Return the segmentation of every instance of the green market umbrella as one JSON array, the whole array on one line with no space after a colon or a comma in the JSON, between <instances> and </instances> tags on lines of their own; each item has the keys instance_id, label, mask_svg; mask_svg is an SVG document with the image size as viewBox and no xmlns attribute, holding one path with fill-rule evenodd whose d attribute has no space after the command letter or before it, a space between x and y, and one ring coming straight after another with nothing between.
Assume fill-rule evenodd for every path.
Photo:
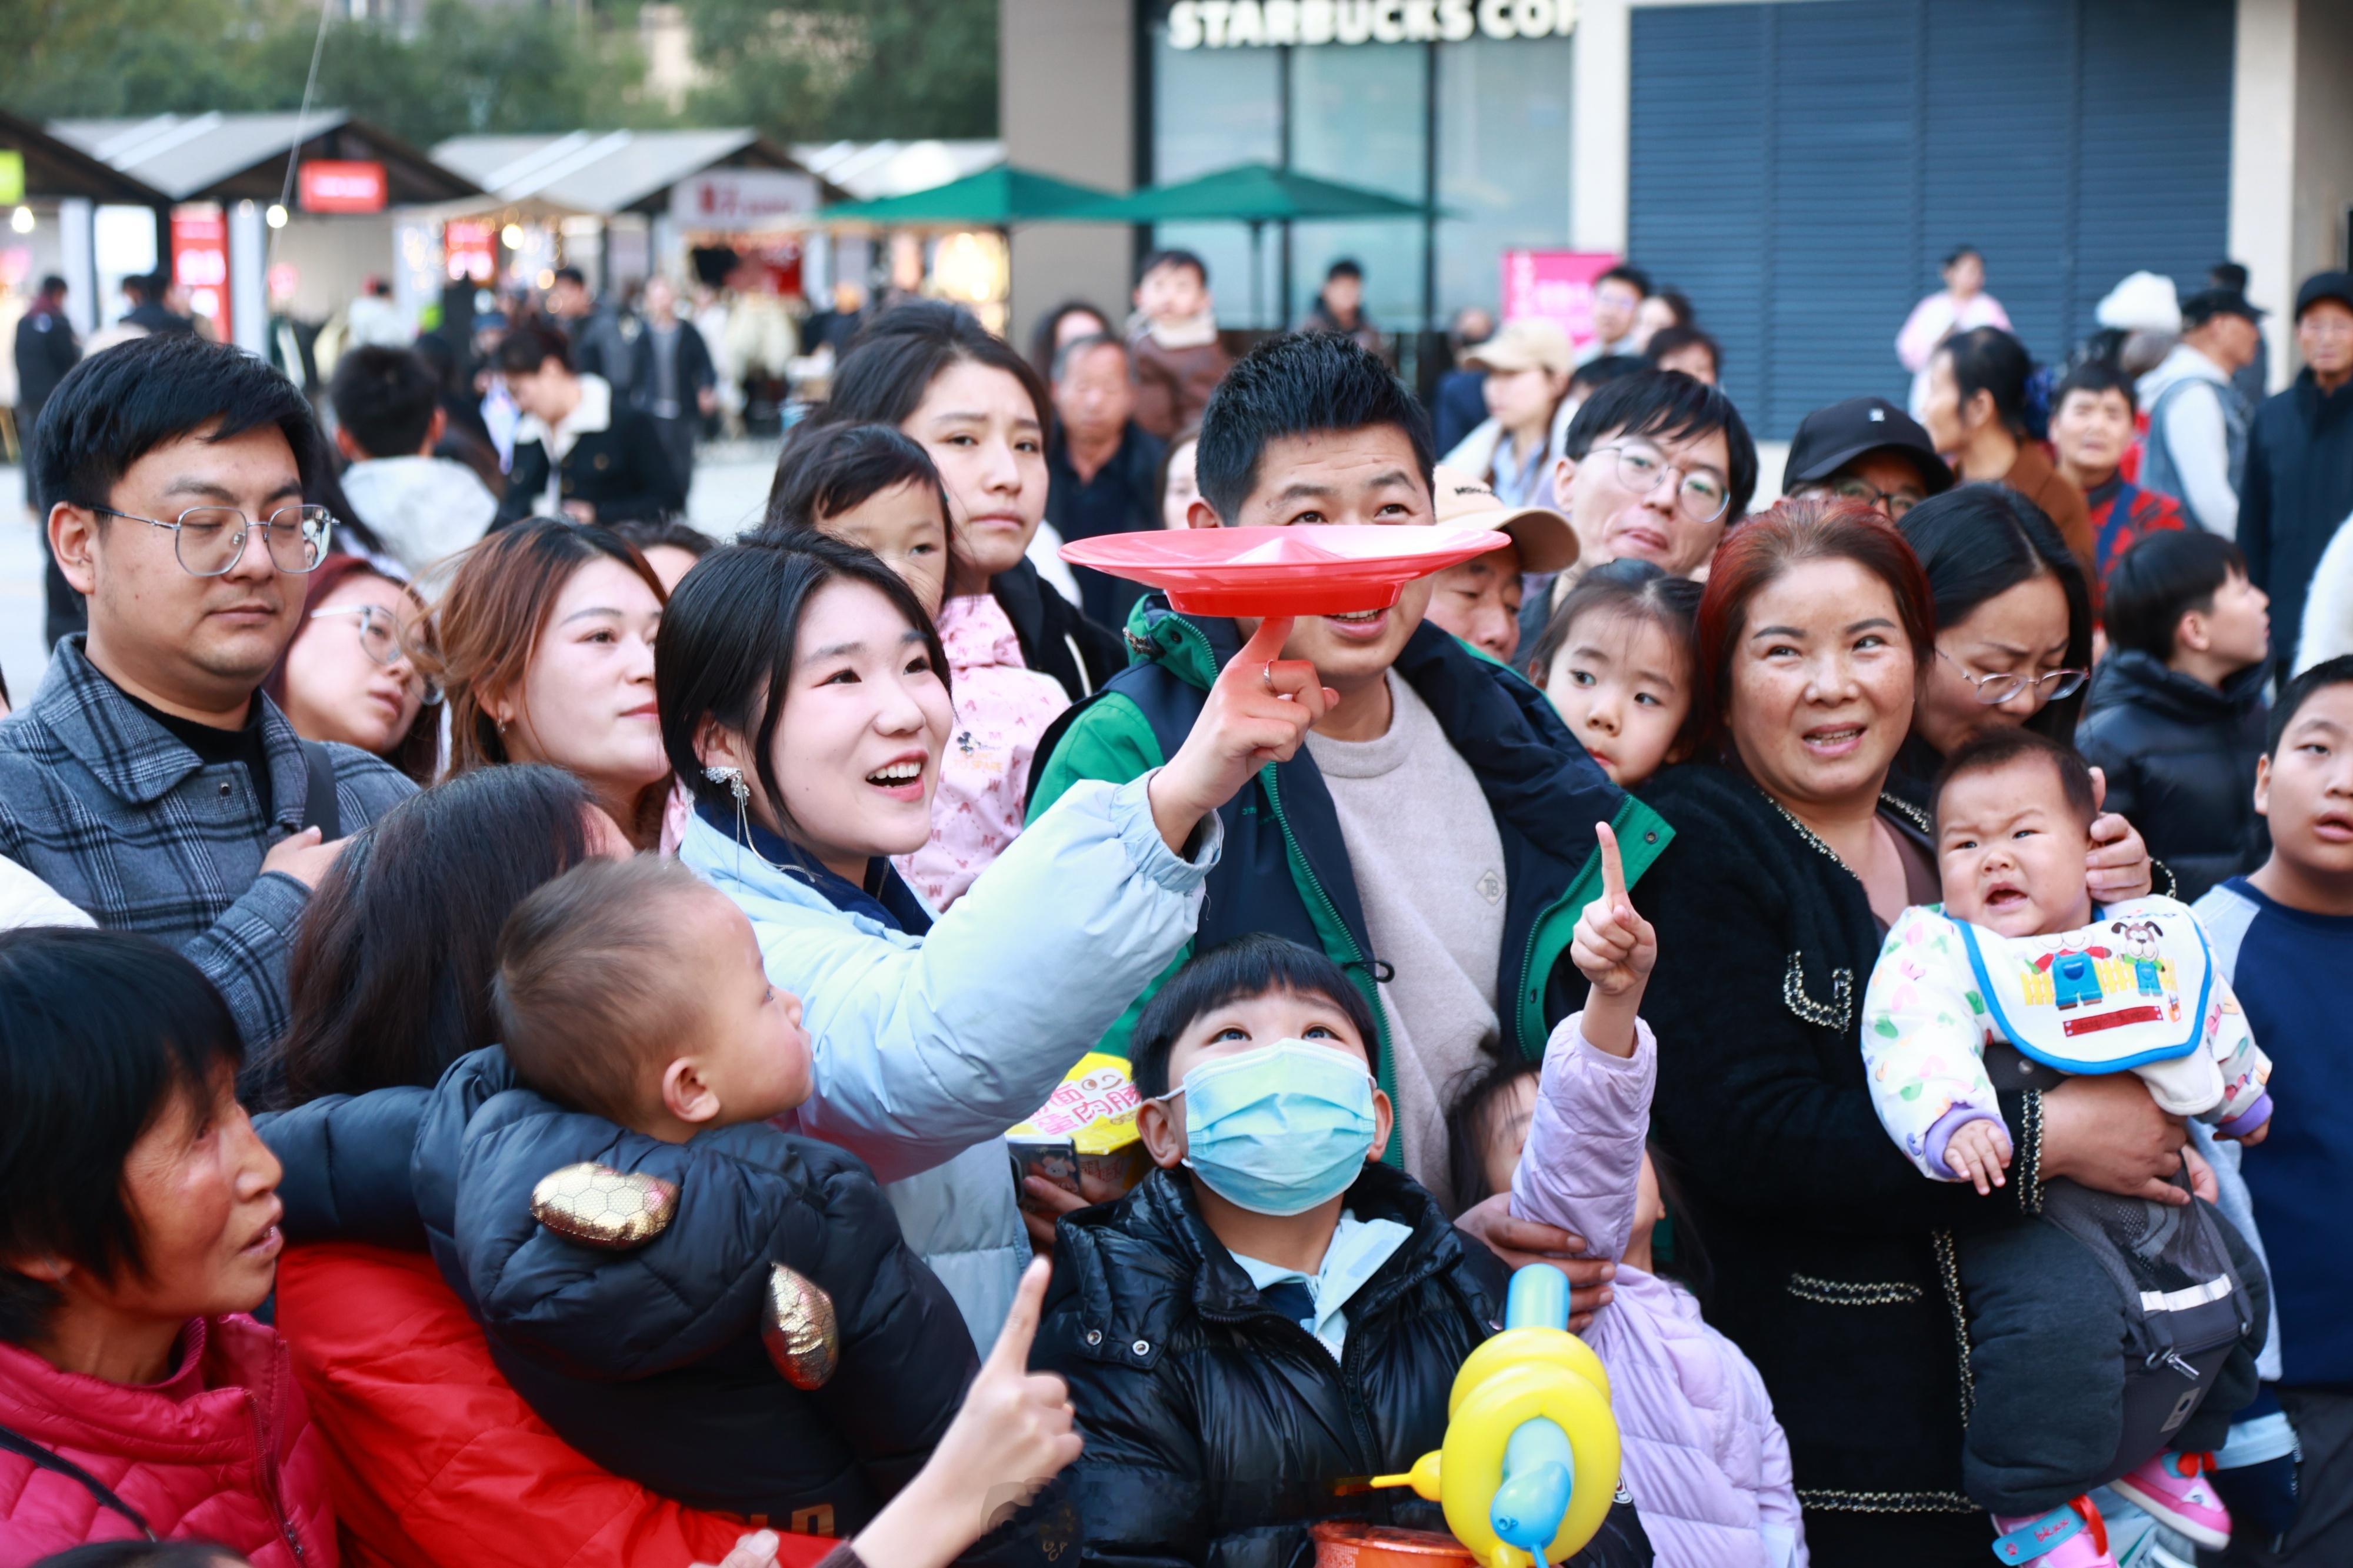
<instances>
[{"instance_id":1,"label":"green market umbrella","mask_svg":"<svg viewBox=\"0 0 2353 1568\"><path fill-rule=\"evenodd\" d=\"M1063 215L1074 220L1112 220L1134 223L1237 221L1248 224L1251 233L1253 314L1258 314L1264 225L1317 219L1425 218L1434 212L1430 206L1359 186L1323 179L1264 163L1245 163L1180 182L1148 187L1123 197L1113 197Z\"/></svg>"},{"instance_id":2,"label":"green market umbrella","mask_svg":"<svg viewBox=\"0 0 2353 1568\"><path fill-rule=\"evenodd\" d=\"M1021 224L1077 218L1078 210L1113 199L1108 192L1008 164L1002 164L947 184L894 196L836 204L821 210L820 220L860 221L881 225L956 225L1004 228ZM1090 213L1084 221L1096 221Z\"/></svg>"}]
</instances>

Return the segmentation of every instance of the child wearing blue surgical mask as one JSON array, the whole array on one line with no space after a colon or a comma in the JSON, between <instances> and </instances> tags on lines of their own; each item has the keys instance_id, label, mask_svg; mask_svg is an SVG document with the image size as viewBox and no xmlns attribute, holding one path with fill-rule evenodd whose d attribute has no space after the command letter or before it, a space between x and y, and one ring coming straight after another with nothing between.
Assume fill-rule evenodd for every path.
<instances>
[{"instance_id":1,"label":"child wearing blue surgical mask","mask_svg":"<svg viewBox=\"0 0 2353 1568\"><path fill-rule=\"evenodd\" d=\"M1393 1121L1375 1017L1362 992L1324 954L1286 939L1254 933L1210 949L1187 963L1152 998L1131 1037L1141 1137L1156 1169L1123 1199L1063 1216L1057 1230L1054 1276L1030 1366L1066 1379L1084 1446L1081 1459L1032 1510L1030 1518L1076 1518L1082 1560L1204 1564L1306 1562L1312 1525L1330 1517L1442 1529L1436 1509L1403 1489L1367 1491L1360 1478L1404 1470L1444 1439L1450 1386L1462 1359L1503 1322L1506 1276L1497 1258L1452 1226L1431 1195L1388 1161ZM1620 1504L1577 1565L1648 1563L1630 1504Z\"/></svg>"}]
</instances>

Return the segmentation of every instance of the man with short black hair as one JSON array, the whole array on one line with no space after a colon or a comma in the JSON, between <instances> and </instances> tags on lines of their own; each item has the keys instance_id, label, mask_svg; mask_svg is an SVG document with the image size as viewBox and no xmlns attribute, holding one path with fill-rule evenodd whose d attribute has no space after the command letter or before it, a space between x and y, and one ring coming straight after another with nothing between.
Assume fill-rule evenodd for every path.
<instances>
[{"instance_id":1,"label":"man with short black hair","mask_svg":"<svg viewBox=\"0 0 2353 1568\"><path fill-rule=\"evenodd\" d=\"M1679 371L1712 386L1721 384L1721 346L1712 335L1695 327L1670 324L1652 332L1644 352L1651 367L1662 370Z\"/></svg>"},{"instance_id":2,"label":"man with short black hair","mask_svg":"<svg viewBox=\"0 0 2353 1568\"><path fill-rule=\"evenodd\" d=\"M548 313L565 332L571 346L571 363L575 372L603 377L617 393L628 394L632 368L630 346L617 311L592 292L581 269L569 265L557 268L545 298Z\"/></svg>"},{"instance_id":3,"label":"man with short black hair","mask_svg":"<svg viewBox=\"0 0 2353 1568\"><path fill-rule=\"evenodd\" d=\"M43 278L38 290L16 327L13 350L17 380L16 423L19 445L28 453L45 405L61 380L80 359L82 351L65 310L68 285L63 278L53 275ZM44 540L45 641L50 644L83 625L83 605L48 556Z\"/></svg>"},{"instance_id":4,"label":"man with short black hair","mask_svg":"<svg viewBox=\"0 0 2353 1568\"><path fill-rule=\"evenodd\" d=\"M1335 700L1296 758L1268 769L1220 812L1226 837L1196 941L1202 948L1246 931L1273 931L1317 947L1351 973L1380 1021L1376 1072L1397 1103L1404 1168L1446 1200L1451 1194L1444 1114L1453 1084L1498 1049L1531 1059L1584 988L1565 956L1575 915L1599 887L1594 823L1612 819L1636 877L1664 845L1671 830L1617 788L1578 746L1541 692L1426 619L1432 581L1408 583L1391 607L1296 619L1283 657L1312 662ZM1393 373L1350 338L1306 332L1269 340L1236 364L1204 414L1194 528L1331 523L1430 529L1436 522L1428 416ZM1135 779L1174 755L1218 675L1260 623L1178 614L1158 594L1145 597L1129 625L1136 661L1050 730L1032 775L1031 819L1082 778ZM1507 1198L1481 1207L1511 1235ZM1103 1046L1124 1048L1133 1011Z\"/></svg>"},{"instance_id":5,"label":"man with short black hair","mask_svg":"<svg viewBox=\"0 0 2353 1568\"><path fill-rule=\"evenodd\" d=\"M626 405L603 375L576 371L563 334L543 327L515 329L500 345L494 364L523 417L517 428L508 482L492 526L501 526L534 514L568 516L579 521L605 523L661 518L685 508L687 489L674 470L650 418Z\"/></svg>"},{"instance_id":6,"label":"man with short black hair","mask_svg":"<svg viewBox=\"0 0 2353 1568\"><path fill-rule=\"evenodd\" d=\"M347 501L391 554L414 576L481 538L497 513L498 500L468 466L433 455L447 427L434 373L418 353L406 349L363 347L347 352L338 363L329 392L337 424L335 442L347 465L341 480Z\"/></svg>"},{"instance_id":7,"label":"man with short black hair","mask_svg":"<svg viewBox=\"0 0 2353 1568\"><path fill-rule=\"evenodd\" d=\"M1065 542L1116 532L1153 531L1162 526L1156 481L1167 447L1135 422L1131 350L1117 337L1098 334L1073 340L1055 353L1050 387L1058 418L1046 452L1050 484L1045 519ZM1102 626L1117 630L1144 590L1142 585L1083 567L1073 567L1086 616Z\"/></svg>"},{"instance_id":8,"label":"man with short black hair","mask_svg":"<svg viewBox=\"0 0 2353 1568\"><path fill-rule=\"evenodd\" d=\"M2181 301L2183 330L2179 342L2137 385L2138 399L2148 410L2149 423L2140 481L2145 488L2176 498L2191 521L2209 531L2236 538L2249 419L2230 381L2255 357L2263 311L2235 291L2211 288Z\"/></svg>"},{"instance_id":9,"label":"man with short black hair","mask_svg":"<svg viewBox=\"0 0 2353 1568\"><path fill-rule=\"evenodd\" d=\"M1594 285L1590 316L1594 335L1577 353L1577 364L1608 355L1639 354L1643 351L1637 319L1641 306L1653 290L1649 275L1639 268L1621 262L1601 274Z\"/></svg>"},{"instance_id":10,"label":"man with short black hair","mask_svg":"<svg viewBox=\"0 0 2353 1568\"><path fill-rule=\"evenodd\" d=\"M2323 552L2353 511L2353 272L2327 271L2308 278L2298 291L2295 321L2296 342L2306 366L2288 388L2263 402L2250 423L2239 533L2252 579L2273 597L2274 647L2284 665L2301 647L2306 597Z\"/></svg>"},{"instance_id":11,"label":"man with short black hair","mask_svg":"<svg viewBox=\"0 0 2353 1568\"><path fill-rule=\"evenodd\" d=\"M2068 374L2054 392L2049 430L2058 472L2084 494L2093 543L2094 577L2090 584L2095 613L2101 609L2106 586L2119 562L2142 539L2153 533L2185 529L2189 523L2173 498L2138 486L2124 479L2120 466L2136 437L2137 403L2133 380L2110 362L2092 359Z\"/></svg>"},{"instance_id":12,"label":"man with short black hair","mask_svg":"<svg viewBox=\"0 0 2353 1568\"><path fill-rule=\"evenodd\" d=\"M108 929L137 931L177 944L223 993L252 1052L274 1043L286 1025L285 970L290 937L309 896L346 838L416 787L388 763L351 747L305 742L259 688L301 624L308 574L332 544L331 520L302 500L321 447L309 406L290 382L256 358L186 333L131 341L84 361L58 385L37 436L30 477L58 566L89 605L89 632L62 639L38 692L0 727L0 856L24 866Z\"/></svg>"},{"instance_id":13,"label":"man with short black hair","mask_svg":"<svg viewBox=\"0 0 2353 1568\"><path fill-rule=\"evenodd\" d=\"M1314 306L1300 325L1302 331L1331 332L1347 336L1378 357L1386 354L1384 337L1364 310L1365 278L1361 264L1347 257L1332 262Z\"/></svg>"},{"instance_id":14,"label":"man with short black hair","mask_svg":"<svg viewBox=\"0 0 2353 1568\"><path fill-rule=\"evenodd\" d=\"M123 279L121 287L131 307L121 320L121 323L152 334L196 334L194 318L173 311L165 301L169 288L168 274L159 272L152 275L135 275Z\"/></svg>"}]
</instances>

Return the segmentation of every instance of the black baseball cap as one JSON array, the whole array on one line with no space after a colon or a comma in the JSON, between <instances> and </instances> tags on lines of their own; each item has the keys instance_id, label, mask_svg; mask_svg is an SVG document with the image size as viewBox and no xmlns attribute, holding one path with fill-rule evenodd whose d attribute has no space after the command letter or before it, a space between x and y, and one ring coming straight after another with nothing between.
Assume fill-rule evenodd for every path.
<instances>
[{"instance_id":1,"label":"black baseball cap","mask_svg":"<svg viewBox=\"0 0 2353 1568\"><path fill-rule=\"evenodd\" d=\"M2353 310L2353 272L2332 270L2315 274L2305 281L2298 291L2295 313L2298 320L2312 304L2323 300L2333 300Z\"/></svg>"},{"instance_id":2,"label":"black baseball cap","mask_svg":"<svg viewBox=\"0 0 2353 1568\"><path fill-rule=\"evenodd\" d=\"M1802 420L1792 438L1782 483L1784 489L1825 479L1863 454L1883 448L1895 451L1915 463L1931 495L1951 489L1955 478L1924 427L1899 407L1881 396L1862 396L1847 399L1813 411Z\"/></svg>"},{"instance_id":3,"label":"black baseball cap","mask_svg":"<svg viewBox=\"0 0 2353 1568\"><path fill-rule=\"evenodd\" d=\"M2196 326L2221 313L2237 315L2251 322L2259 322L2267 312L2252 303L2240 291L2224 289L2210 289L2190 295L2180 301L2181 315L2185 327Z\"/></svg>"}]
</instances>

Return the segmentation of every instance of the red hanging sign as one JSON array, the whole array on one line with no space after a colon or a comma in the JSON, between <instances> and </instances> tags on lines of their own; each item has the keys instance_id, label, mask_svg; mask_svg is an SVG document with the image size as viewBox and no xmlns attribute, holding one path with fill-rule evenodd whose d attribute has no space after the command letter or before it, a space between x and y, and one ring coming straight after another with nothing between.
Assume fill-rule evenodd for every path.
<instances>
[{"instance_id":1,"label":"red hanging sign","mask_svg":"<svg viewBox=\"0 0 2353 1568\"><path fill-rule=\"evenodd\" d=\"M330 214L365 214L384 211L388 201L388 180L385 166L380 162L314 160L303 163L299 170L298 202L304 212Z\"/></svg>"}]
</instances>

